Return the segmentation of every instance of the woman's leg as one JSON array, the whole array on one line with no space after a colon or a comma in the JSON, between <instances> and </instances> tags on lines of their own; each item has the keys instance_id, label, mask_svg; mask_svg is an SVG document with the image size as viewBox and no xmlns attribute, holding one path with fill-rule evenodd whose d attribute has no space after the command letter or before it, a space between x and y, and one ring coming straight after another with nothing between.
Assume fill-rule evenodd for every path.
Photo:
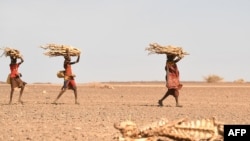
<instances>
[{"instance_id":1,"label":"woman's leg","mask_svg":"<svg viewBox=\"0 0 250 141\"><path fill-rule=\"evenodd\" d=\"M70 80L70 88L71 86L74 92L75 100L75 104L79 104L77 100L77 88L76 83L74 79Z\"/></svg>"},{"instance_id":2,"label":"woman's leg","mask_svg":"<svg viewBox=\"0 0 250 141\"><path fill-rule=\"evenodd\" d=\"M22 99L21 101L22 96L25 86L24 84L21 88L18 102L20 102L22 105L23 103Z\"/></svg>"},{"instance_id":3,"label":"woman's leg","mask_svg":"<svg viewBox=\"0 0 250 141\"><path fill-rule=\"evenodd\" d=\"M53 104L56 104L57 100L61 97L66 90L67 89L62 89L55 100L54 99Z\"/></svg>"},{"instance_id":4,"label":"woman's leg","mask_svg":"<svg viewBox=\"0 0 250 141\"><path fill-rule=\"evenodd\" d=\"M79 104L77 100L77 87L75 87L73 88L75 99L75 104Z\"/></svg>"},{"instance_id":5,"label":"woman's leg","mask_svg":"<svg viewBox=\"0 0 250 141\"><path fill-rule=\"evenodd\" d=\"M165 94L158 102L159 106L163 106L163 103L162 103L169 95L173 95L174 93L174 89L168 89L168 90Z\"/></svg>"},{"instance_id":6,"label":"woman's leg","mask_svg":"<svg viewBox=\"0 0 250 141\"><path fill-rule=\"evenodd\" d=\"M179 98L178 100L179 96L179 92L178 89L175 89L174 94L175 99L176 103L176 107L181 107L183 106L179 104Z\"/></svg>"},{"instance_id":7,"label":"woman's leg","mask_svg":"<svg viewBox=\"0 0 250 141\"><path fill-rule=\"evenodd\" d=\"M14 88L11 88L10 97L9 104L13 103L12 102L12 99L14 91Z\"/></svg>"},{"instance_id":8,"label":"woman's leg","mask_svg":"<svg viewBox=\"0 0 250 141\"><path fill-rule=\"evenodd\" d=\"M57 100L62 96L67 89L67 88L69 81L67 80L65 80L62 88L61 89L61 90L58 95L57 97L53 102L53 104L56 104Z\"/></svg>"}]
</instances>

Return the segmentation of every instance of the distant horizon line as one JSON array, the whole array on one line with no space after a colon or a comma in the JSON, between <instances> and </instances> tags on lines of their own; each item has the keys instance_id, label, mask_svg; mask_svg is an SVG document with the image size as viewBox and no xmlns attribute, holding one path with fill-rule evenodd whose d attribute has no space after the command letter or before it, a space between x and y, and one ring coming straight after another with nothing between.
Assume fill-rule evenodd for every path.
<instances>
[{"instance_id":1,"label":"distant horizon line","mask_svg":"<svg viewBox=\"0 0 250 141\"><path fill-rule=\"evenodd\" d=\"M82 84L97 83L166 83L165 81L157 80L135 80L131 81L97 81L81 82L76 83L78 84ZM243 82L227 81L213 82L199 81L195 81L191 80L189 81L179 81L182 83L250 83L250 82L247 81ZM34 82L30 83L27 84L31 84L62 84L58 82L59 83L55 82ZM0 81L0 84L8 84L4 81Z\"/></svg>"}]
</instances>

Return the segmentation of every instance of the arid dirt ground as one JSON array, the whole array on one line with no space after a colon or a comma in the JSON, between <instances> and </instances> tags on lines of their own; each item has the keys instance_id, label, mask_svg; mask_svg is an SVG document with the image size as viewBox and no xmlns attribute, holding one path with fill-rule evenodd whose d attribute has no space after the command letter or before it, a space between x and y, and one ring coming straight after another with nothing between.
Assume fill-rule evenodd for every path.
<instances>
[{"instance_id":1,"label":"arid dirt ground","mask_svg":"<svg viewBox=\"0 0 250 141\"><path fill-rule=\"evenodd\" d=\"M144 83L109 83L106 85L114 87L114 89L105 88L104 84L78 84L78 91L80 105L74 105L74 96L72 91L67 91L59 100L57 105L51 103L57 95L61 86L54 84L28 84L25 90L23 97L24 104L17 103L19 92L15 91L12 105L8 105L9 98L10 86L6 84L0 84L0 141L21 141L25 140L40 141L110 141L121 134L113 126L114 123L129 119L133 121L139 126L149 124L162 118L166 118L172 120L186 117L190 119L208 118L214 116L217 120L227 124L250 124L250 83L183 83L184 87L180 91L180 103L184 106L181 108L175 107L175 102L173 97L168 97L164 102L164 107L158 107L157 101L166 93L165 83Z\"/></svg>"}]
</instances>

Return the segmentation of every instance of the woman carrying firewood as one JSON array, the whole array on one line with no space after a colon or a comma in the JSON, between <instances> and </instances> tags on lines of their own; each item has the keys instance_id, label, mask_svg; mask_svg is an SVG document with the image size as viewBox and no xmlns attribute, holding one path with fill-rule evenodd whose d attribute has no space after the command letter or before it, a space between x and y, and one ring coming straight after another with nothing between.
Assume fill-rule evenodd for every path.
<instances>
[{"instance_id":1,"label":"woman carrying firewood","mask_svg":"<svg viewBox=\"0 0 250 141\"><path fill-rule=\"evenodd\" d=\"M22 104L23 104L23 101L21 100L22 96L26 83L27 82L22 81L20 77L23 76L18 71L19 66L24 62L23 58L21 56L20 59L21 60L18 64L17 61L17 57L11 56L10 55L11 62L9 66L10 66L11 73L10 74L10 82L11 86L10 99L9 104L13 103L12 102L12 99L14 91L15 88L17 87L21 89L20 92L19 98L18 101L19 102Z\"/></svg>"},{"instance_id":2,"label":"woman carrying firewood","mask_svg":"<svg viewBox=\"0 0 250 141\"><path fill-rule=\"evenodd\" d=\"M54 100L53 104L56 104L57 101L63 94L67 89L72 89L74 92L75 100L75 104L79 104L77 100L77 89L76 84L74 79L75 75L72 72L71 65L72 65L79 62L80 58L80 55L78 55L78 57L76 61L75 62L71 62L71 58L70 56L69 49L66 49L66 54L64 56L64 65L63 63L65 71L64 72L64 83L59 94L55 100Z\"/></svg>"},{"instance_id":3,"label":"woman carrying firewood","mask_svg":"<svg viewBox=\"0 0 250 141\"><path fill-rule=\"evenodd\" d=\"M179 71L176 63L182 59L182 57L178 57L176 60L176 55L167 54L167 59L165 68L166 74L166 86L168 89L164 96L158 102L159 106L163 106L163 101L170 95L174 96L176 103L176 107L181 107L183 106L179 104L178 96L179 98L179 89L183 88L182 87L182 84L180 84L179 77Z\"/></svg>"}]
</instances>

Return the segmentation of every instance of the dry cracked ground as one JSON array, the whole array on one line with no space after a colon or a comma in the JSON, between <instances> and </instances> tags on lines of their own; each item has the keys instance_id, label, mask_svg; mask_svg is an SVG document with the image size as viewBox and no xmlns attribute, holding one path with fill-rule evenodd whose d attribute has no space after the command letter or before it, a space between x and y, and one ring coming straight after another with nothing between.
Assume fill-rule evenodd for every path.
<instances>
[{"instance_id":1,"label":"dry cracked ground","mask_svg":"<svg viewBox=\"0 0 250 141\"><path fill-rule=\"evenodd\" d=\"M244 83L184 83L184 87L180 90L180 101L183 106L182 108L175 107L175 102L173 97L168 97L164 102L164 107L158 107L157 102L163 95L166 90L163 83L137 83L109 83L105 85L101 83L97 85L87 84L78 85L79 101L81 105L74 105L74 96L72 91L67 91L61 98L56 105L51 103L57 95L61 86L54 84L28 84L25 90L23 97L24 105L17 102L19 92L15 91L12 105L8 105L10 86L6 84L0 84L0 141L24 141L28 140L35 141L110 141L121 134L113 126L114 123L130 119L135 122L138 126L143 126L164 118L171 120L177 119L185 117L191 119L208 118L214 116L217 120L227 124L250 124L250 83ZM112 89L105 86L112 86Z\"/></svg>"}]
</instances>

